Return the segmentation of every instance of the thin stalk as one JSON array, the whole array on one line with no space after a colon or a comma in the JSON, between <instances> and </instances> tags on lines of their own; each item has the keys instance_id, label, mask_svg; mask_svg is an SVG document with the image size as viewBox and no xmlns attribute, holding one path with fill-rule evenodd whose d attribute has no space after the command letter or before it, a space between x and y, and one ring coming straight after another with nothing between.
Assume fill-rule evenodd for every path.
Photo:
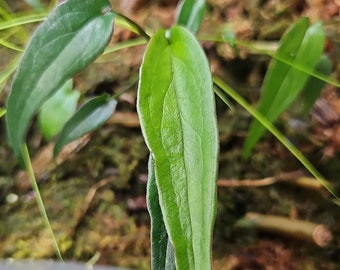
<instances>
[{"instance_id":1,"label":"thin stalk","mask_svg":"<svg viewBox=\"0 0 340 270\"><path fill-rule=\"evenodd\" d=\"M290 60L280 56L278 54L274 53L258 48L254 46L249 42L238 40L236 40L234 44L245 47L251 50L256 51L260 53L265 54L271 57L276 60L288 65L296 69L325 82L331 84L335 86L340 87L340 82L339 82L324 75L318 72L313 71L315 70L310 70L308 67L299 65Z\"/></svg>"},{"instance_id":2,"label":"thin stalk","mask_svg":"<svg viewBox=\"0 0 340 270\"><path fill-rule=\"evenodd\" d=\"M0 3L1 8L0 9L0 13L2 17L5 22L10 20L14 18L16 16L21 16L13 13L10 8L6 2L6 1L1 0ZM18 38L23 42L25 42L28 38L29 35L23 27L18 27L19 32L17 35Z\"/></svg>"},{"instance_id":3,"label":"thin stalk","mask_svg":"<svg viewBox=\"0 0 340 270\"><path fill-rule=\"evenodd\" d=\"M0 70L0 94L2 91L2 87L4 84L14 72L16 69L18 65L19 59L20 58L18 57L22 55L20 53L19 56L17 56L12 60L11 61L1 72Z\"/></svg>"},{"instance_id":4,"label":"thin stalk","mask_svg":"<svg viewBox=\"0 0 340 270\"><path fill-rule=\"evenodd\" d=\"M329 184L309 161L285 136L271 123L258 111L254 108L242 97L230 87L219 78L216 76L214 76L213 79L214 84L222 90L233 99L247 111L257 120L269 131L289 150L314 177L320 182L329 193L333 195L336 201L340 202L340 200L333 189L331 185Z\"/></svg>"},{"instance_id":5,"label":"thin stalk","mask_svg":"<svg viewBox=\"0 0 340 270\"><path fill-rule=\"evenodd\" d=\"M31 23L40 22L44 20L47 17L48 13L40 13L36 14L32 14L11 19L0 23L0 30L2 30L18 26Z\"/></svg>"},{"instance_id":6,"label":"thin stalk","mask_svg":"<svg viewBox=\"0 0 340 270\"><path fill-rule=\"evenodd\" d=\"M296 69L325 82L340 88L340 82L324 75L319 72L315 72L314 70L310 70L309 68L304 66L298 65L292 61L283 57L279 56L271 51L260 48L257 46L252 45L251 42L244 41L236 39L231 42L222 38L223 37L209 36L203 36L199 38L202 41L209 41L227 43L231 44L231 46L235 46L236 45L247 48L248 50L257 52L262 54L267 55L276 60L284 63Z\"/></svg>"},{"instance_id":7,"label":"thin stalk","mask_svg":"<svg viewBox=\"0 0 340 270\"><path fill-rule=\"evenodd\" d=\"M120 42L116 44L109 45L105 50L101 57L96 60L95 63L99 63L112 62L112 58L110 61L106 61L105 59L105 55L118 51L124 49L141 45L145 45L147 42L144 37L139 37L141 38L137 38Z\"/></svg>"},{"instance_id":8,"label":"thin stalk","mask_svg":"<svg viewBox=\"0 0 340 270\"><path fill-rule=\"evenodd\" d=\"M218 87L214 87L214 91L217 96L232 110L234 110L234 106L233 105L230 101L225 95L223 91Z\"/></svg>"},{"instance_id":9,"label":"thin stalk","mask_svg":"<svg viewBox=\"0 0 340 270\"><path fill-rule=\"evenodd\" d=\"M15 51L22 52L24 51L24 49L12 43L7 41L4 39L0 38L0 45L1 45Z\"/></svg>"},{"instance_id":10,"label":"thin stalk","mask_svg":"<svg viewBox=\"0 0 340 270\"><path fill-rule=\"evenodd\" d=\"M49 220L39 189L33 170L29 154L26 143L23 147L23 156L25 167L27 171L29 179L30 179L31 185L36 197L37 204L45 226L48 230L50 234L55 252L57 257L60 261L64 261L63 260L57 241L50 223Z\"/></svg>"},{"instance_id":11,"label":"thin stalk","mask_svg":"<svg viewBox=\"0 0 340 270\"><path fill-rule=\"evenodd\" d=\"M117 13L116 12L117 18L116 16L115 24L131 31L139 35L145 37L148 41L150 38L150 37L144 30L144 29L135 22L129 18L121 14Z\"/></svg>"}]
</instances>

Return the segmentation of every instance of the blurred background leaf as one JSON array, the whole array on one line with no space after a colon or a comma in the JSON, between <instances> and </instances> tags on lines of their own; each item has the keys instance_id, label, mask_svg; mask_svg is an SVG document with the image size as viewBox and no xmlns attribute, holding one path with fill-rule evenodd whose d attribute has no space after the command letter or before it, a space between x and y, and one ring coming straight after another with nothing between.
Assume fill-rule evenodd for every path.
<instances>
[{"instance_id":1,"label":"blurred background leaf","mask_svg":"<svg viewBox=\"0 0 340 270\"><path fill-rule=\"evenodd\" d=\"M74 80L70 79L48 100L44 104L41 109L38 116L39 124L40 128L45 139L49 140L62 130L64 125L71 117L76 110L78 100L80 96L80 92L72 89L73 81Z\"/></svg>"}]
</instances>

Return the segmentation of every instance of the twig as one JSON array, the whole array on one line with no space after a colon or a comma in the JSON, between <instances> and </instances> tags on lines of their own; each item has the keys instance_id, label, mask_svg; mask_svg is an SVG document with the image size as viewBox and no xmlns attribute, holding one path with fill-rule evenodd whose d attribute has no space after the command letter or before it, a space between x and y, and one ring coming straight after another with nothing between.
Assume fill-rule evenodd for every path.
<instances>
[{"instance_id":1,"label":"twig","mask_svg":"<svg viewBox=\"0 0 340 270\"><path fill-rule=\"evenodd\" d=\"M305 177L301 171L294 171L292 172L284 173L277 176L273 176L260 179L246 179L242 180L226 179L218 179L217 185L221 187L259 187L266 186L286 181L309 189L319 190L322 188L322 184L314 178L309 177Z\"/></svg>"},{"instance_id":2,"label":"twig","mask_svg":"<svg viewBox=\"0 0 340 270\"><path fill-rule=\"evenodd\" d=\"M90 208L92 202L98 190L108 184L112 182L114 180L111 178L104 178L91 187L88 192L85 198L84 202L80 208L75 210L74 215L75 222L71 229L70 230L70 236L73 237L76 230L79 225L86 214Z\"/></svg>"},{"instance_id":3,"label":"twig","mask_svg":"<svg viewBox=\"0 0 340 270\"><path fill-rule=\"evenodd\" d=\"M294 220L285 217L270 215L266 215L250 212L248 212L243 219L238 222L239 227L253 227L265 231L273 233L280 234L307 241L310 241L321 247L327 247L333 239L332 233L326 225L309 222L308 221Z\"/></svg>"}]
</instances>

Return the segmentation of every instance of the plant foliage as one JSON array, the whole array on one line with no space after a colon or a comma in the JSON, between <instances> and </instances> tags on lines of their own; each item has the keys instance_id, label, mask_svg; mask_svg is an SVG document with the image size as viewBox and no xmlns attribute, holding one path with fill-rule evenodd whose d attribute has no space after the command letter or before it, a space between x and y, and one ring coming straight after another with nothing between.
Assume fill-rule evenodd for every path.
<instances>
[{"instance_id":1,"label":"plant foliage","mask_svg":"<svg viewBox=\"0 0 340 270\"><path fill-rule=\"evenodd\" d=\"M304 86L308 80L310 75L301 70L298 70L288 64L275 59L271 63L265 78L262 89L262 95L257 110L265 116L269 121L274 122L279 116L296 98L298 94L302 91ZM280 46L276 54L280 58L290 62L297 66L302 67L308 70L312 71L319 61L325 44L325 34L320 23L309 26L309 22L308 18L302 18L296 23L285 33L280 42ZM263 125L255 119L251 125L245 144L243 154L247 157L254 146L264 133L265 129Z\"/></svg>"},{"instance_id":2,"label":"plant foliage","mask_svg":"<svg viewBox=\"0 0 340 270\"><path fill-rule=\"evenodd\" d=\"M38 28L28 44L14 78L6 110L0 107L0 117L6 113L8 138L20 162L26 164L34 190L39 192L31 166L25 140L32 118L41 109L40 124L47 127L54 112L52 105L58 107L68 104L68 109L63 118L56 121L45 133L50 138L60 131L54 150L54 156L68 143L103 125L115 110L117 103L115 97L104 95L87 100L75 113L76 94L68 87L61 92L57 91L75 74L95 60L106 48L112 34L114 19L118 18L117 23L144 38L108 47L107 52L112 52L124 47L148 43L141 67L137 97L137 108L143 135L150 151L147 202L151 219L152 269L181 270L211 269L211 246L216 204L216 182L219 144L212 76L206 56L194 34L199 31L205 11L205 0L181 0L175 25L168 30L160 29L150 37L141 27L129 19L112 11L108 0L68 0L59 5ZM313 103L322 86L322 82L314 83L310 75L315 71L327 74L327 65L321 56L324 44L325 36L320 23L309 26L308 18L302 18L283 37L278 50L271 63L264 81L260 103L257 111L220 79L214 77L217 93L227 103L223 92L227 93L256 118L252 124L244 147L244 156L248 156L253 147L268 128L336 198L332 188L304 157L272 124L311 81L313 93L306 102L308 107ZM224 37L236 51L237 39L230 33ZM41 212L48 225L48 220L41 197L37 196ZM13 70L12 66L0 76L1 84ZM0 30L16 25L18 21L0 24ZM57 255L62 258L55 238L52 232ZM28 1L37 6L41 1ZM56 94L51 101L47 100Z\"/></svg>"},{"instance_id":3,"label":"plant foliage","mask_svg":"<svg viewBox=\"0 0 340 270\"><path fill-rule=\"evenodd\" d=\"M178 269L209 269L211 264L210 257L210 249L212 229L215 213L217 161L218 149L218 139L212 79L207 60L199 44L193 35L184 28L177 26L167 31L161 29L152 37L146 51L140 73L140 81L138 93L138 110L143 133L147 144L155 160L155 171L161 208L170 239L176 251L175 256Z\"/></svg>"},{"instance_id":4,"label":"plant foliage","mask_svg":"<svg viewBox=\"0 0 340 270\"><path fill-rule=\"evenodd\" d=\"M103 52L112 34L114 14L111 10L109 2L105 0L86 0L82 1L74 0L70 0L58 6L45 22L41 24L32 37L22 58L18 69L12 84L12 88L7 105L7 128L10 142L18 158L22 163L22 148L24 143L24 139L31 120L33 116L46 100L50 97L69 79L77 72L84 68Z\"/></svg>"},{"instance_id":5,"label":"plant foliage","mask_svg":"<svg viewBox=\"0 0 340 270\"><path fill-rule=\"evenodd\" d=\"M74 91L72 87L73 85L73 81L74 80L70 79L49 99L42 106L38 116L39 124L40 128L45 139L49 140L53 137L60 132L64 125L74 113L77 107L77 103L80 96L80 91Z\"/></svg>"}]
</instances>

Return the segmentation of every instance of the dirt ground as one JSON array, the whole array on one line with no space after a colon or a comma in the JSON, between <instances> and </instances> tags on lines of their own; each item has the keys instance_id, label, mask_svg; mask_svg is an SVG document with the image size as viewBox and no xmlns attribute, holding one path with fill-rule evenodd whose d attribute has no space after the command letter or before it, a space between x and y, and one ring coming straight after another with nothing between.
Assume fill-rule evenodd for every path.
<instances>
[{"instance_id":1,"label":"dirt ground","mask_svg":"<svg viewBox=\"0 0 340 270\"><path fill-rule=\"evenodd\" d=\"M118 109L105 126L83 138L64 152L64 156L54 163L50 158L53 142L44 142L37 127L33 125L28 137L28 142L45 205L65 259L87 261L92 258L100 264L118 265L140 269L150 269L149 219L145 199L148 151L142 138L135 107L138 72L145 46L137 46L103 56L74 78L76 88L80 90L84 99L104 92L112 94L128 89L119 99ZM258 143L248 161L241 158L241 152L251 118L237 103L232 111L216 97L220 139L217 213L213 244L214 269L239 270L319 270L340 269L340 216L339 207L317 181L309 176L303 167L272 135L268 134ZM260 95L261 86L270 57L239 48L238 54L227 44L204 41L204 37L215 37L228 30L234 31L237 38L268 47L276 46L284 31L295 21L303 16L309 16L312 23L322 19L328 38L326 51L333 61L333 76L338 79L340 1L334 0L210 0L205 20L198 35L209 59L212 72L227 82L252 104L256 105ZM48 233L43 224L26 174L20 170L7 143L4 120L2 117L0 135L0 258L53 258L54 254ZM340 158L340 103L338 88L327 86L309 115L301 114L300 99L276 122L279 128L307 157L339 192ZM170 0L111 1L114 9L131 18L147 29L172 26L178 1ZM116 27L111 43L118 43L137 37L128 31ZM0 48L0 63L3 68L14 55L9 49ZM22 1L7 1L15 12L29 10L29 6ZM0 105L4 105L9 89L9 83L0 92ZM255 214L260 214L260 221L251 219ZM275 225L278 216L286 219ZM291 226L295 228L290 231L284 230Z\"/></svg>"}]
</instances>

